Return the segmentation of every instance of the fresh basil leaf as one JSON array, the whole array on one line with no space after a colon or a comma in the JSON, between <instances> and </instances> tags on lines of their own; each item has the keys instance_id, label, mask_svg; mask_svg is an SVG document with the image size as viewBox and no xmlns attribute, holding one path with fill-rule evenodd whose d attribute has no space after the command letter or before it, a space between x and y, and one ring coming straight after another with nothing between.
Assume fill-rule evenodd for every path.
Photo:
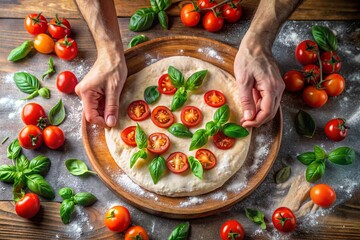
<instances>
[{"instance_id":1,"label":"fresh basil leaf","mask_svg":"<svg viewBox=\"0 0 360 240\"><path fill-rule=\"evenodd\" d=\"M144 98L146 102L146 103L151 104L158 100L158 99L160 95L159 91L158 90L157 86L150 86L146 88L144 92Z\"/></svg>"},{"instance_id":2,"label":"fresh basil leaf","mask_svg":"<svg viewBox=\"0 0 360 240\"><path fill-rule=\"evenodd\" d=\"M176 88L179 88L184 86L185 80L183 75L179 70L172 66L169 66L168 70L168 74L171 82Z\"/></svg>"},{"instance_id":3,"label":"fresh basil leaf","mask_svg":"<svg viewBox=\"0 0 360 240\"><path fill-rule=\"evenodd\" d=\"M154 184L158 184L157 183L165 171L166 166L166 162L164 158L162 156L158 156L153 159L150 164L149 167L150 174L152 178Z\"/></svg>"},{"instance_id":4,"label":"fresh basil leaf","mask_svg":"<svg viewBox=\"0 0 360 240\"><path fill-rule=\"evenodd\" d=\"M17 138L8 146L7 151L7 157L12 160L16 159L21 153L22 149L20 144L18 140L18 138Z\"/></svg>"},{"instance_id":5,"label":"fresh basil leaf","mask_svg":"<svg viewBox=\"0 0 360 240\"><path fill-rule=\"evenodd\" d=\"M69 199L65 199L62 203L60 209L60 215L61 219L64 224L68 224L70 221L72 215L75 209L75 204L73 200Z\"/></svg>"},{"instance_id":6,"label":"fresh basil leaf","mask_svg":"<svg viewBox=\"0 0 360 240\"><path fill-rule=\"evenodd\" d=\"M75 204L78 204L85 207L91 205L97 201L97 199L93 194L86 192L78 192L74 197Z\"/></svg>"},{"instance_id":7,"label":"fresh basil leaf","mask_svg":"<svg viewBox=\"0 0 360 240\"><path fill-rule=\"evenodd\" d=\"M219 130L219 126L214 122L212 121L210 121L206 123L205 128L206 129L206 133L208 136L212 136L216 134L215 133Z\"/></svg>"},{"instance_id":8,"label":"fresh basil leaf","mask_svg":"<svg viewBox=\"0 0 360 240\"><path fill-rule=\"evenodd\" d=\"M232 138L241 138L245 137L249 135L249 133L246 129L239 125L234 123L226 123L223 127L223 129L222 130L225 135Z\"/></svg>"},{"instance_id":9,"label":"fresh basil leaf","mask_svg":"<svg viewBox=\"0 0 360 240\"><path fill-rule=\"evenodd\" d=\"M27 175L26 178L26 184L29 189L33 192L43 197L51 200L55 198L55 194L51 186L50 185L41 175L37 174L32 174L34 175Z\"/></svg>"},{"instance_id":10,"label":"fresh basil leaf","mask_svg":"<svg viewBox=\"0 0 360 240\"><path fill-rule=\"evenodd\" d=\"M65 161L65 165L67 169L72 175L77 176L81 176L88 173L92 173L96 175L96 173L92 171L89 171L87 166L83 161L76 159L68 159Z\"/></svg>"},{"instance_id":11,"label":"fresh basil leaf","mask_svg":"<svg viewBox=\"0 0 360 240\"><path fill-rule=\"evenodd\" d=\"M135 141L139 149L145 149L147 146L147 137L145 133L141 128L139 124L137 122L135 133Z\"/></svg>"},{"instance_id":12,"label":"fresh basil leaf","mask_svg":"<svg viewBox=\"0 0 360 240\"><path fill-rule=\"evenodd\" d=\"M172 134L177 137L186 138L191 138L193 135L188 128L184 125L180 123L173 123L168 129L168 131Z\"/></svg>"},{"instance_id":13,"label":"fresh basil leaf","mask_svg":"<svg viewBox=\"0 0 360 240\"><path fill-rule=\"evenodd\" d=\"M13 193L14 201L17 202L25 195L25 191L22 189L26 186L25 185L24 175L20 173L16 178L15 176L13 187Z\"/></svg>"},{"instance_id":14,"label":"fresh basil leaf","mask_svg":"<svg viewBox=\"0 0 360 240\"><path fill-rule=\"evenodd\" d=\"M160 11L158 14L158 20L163 29L168 29L168 16L166 12L164 11Z\"/></svg>"},{"instance_id":15,"label":"fresh basil leaf","mask_svg":"<svg viewBox=\"0 0 360 240\"><path fill-rule=\"evenodd\" d=\"M66 115L65 110L63 103L61 98L56 105L50 110L49 115L49 120L52 125L56 125L57 126L61 124L64 120Z\"/></svg>"},{"instance_id":16,"label":"fresh basil leaf","mask_svg":"<svg viewBox=\"0 0 360 240\"><path fill-rule=\"evenodd\" d=\"M140 35L138 35L132 38L129 43L128 45L128 49L129 48L133 47L141 43L145 42L149 40L149 38L142 34Z\"/></svg>"},{"instance_id":17,"label":"fresh basil leaf","mask_svg":"<svg viewBox=\"0 0 360 240\"><path fill-rule=\"evenodd\" d=\"M205 145L208 141L208 135L204 129L198 129L193 135L192 139L191 140L190 148L188 149L191 151L200 148Z\"/></svg>"},{"instance_id":18,"label":"fresh basil leaf","mask_svg":"<svg viewBox=\"0 0 360 240\"><path fill-rule=\"evenodd\" d=\"M333 163L341 165L347 165L351 164L355 161L356 157L356 153L355 153L354 149L353 149L349 147L340 147L330 152L330 154L328 156L328 160L332 162Z\"/></svg>"},{"instance_id":19,"label":"fresh basil leaf","mask_svg":"<svg viewBox=\"0 0 360 240\"><path fill-rule=\"evenodd\" d=\"M154 20L155 16L155 12L151 9L153 8L143 8L139 9L131 16L130 21L129 28L130 30L135 32L144 31L152 27Z\"/></svg>"},{"instance_id":20,"label":"fresh basil leaf","mask_svg":"<svg viewBox=\"0 0 360 240\"><path fill-rule=\"evenodd\" d=\"M49 99L50 97L50 90L48 88L44 87L43 87L38 90L38 94L42 97L46 99Z\"/></svg>"},{"instance_id":21,"label":"fresh basil leaf","mask_svg":"<svg viewBox=\"0 0 360 240\"><path fill-rule=\"evenodd\" d=\"M248 219L261 226L261 229L265 230L267 227L264 218L264 213L258 210L247 208L245 208L245 213Z\"/></svg>"},{"instance_id":22,"label":"fresh basil leaf","mask_svg":"<svg viewBox=\"0 0 360 240\"><path fill-rule=\"evenodd\" d=\"M314 38L314 39L320 48L325 51L336 51L337 47L337 38L329 28L322 26L313 26L312 29L312 34Z\"/></svg>"},{"instance_id":23,"label":"fresh basil leaf","mask_svg":"<svg viewBox=\"0 0 360 240\"><path fill-rule=\"evenodd\" d=\"M6 183L13 183L15 180L16 171L16 167L13 165L9 165L5 164L7 165L0 165L0 181L2 181Z\"/></svg>"},{"instance_id":24,"label":"fresh basil leaf","mask_svg":"<svg viewBox=\"0 0 360 240\"><path fill-rule=\"evenodd\" d=\"M185 223L180 223L172 232L168 238L168 240L186 240L188 237L190 229L190 225L189 222L183 222Z\"/></svg>"},{"instance_id":25,"label":"fresh basil leaf","mask_svg":"<svg viewBox=\"0 0 360 240\"><path fill-rule=\"evenodd\" d=\"M146 159L147 157L147 152L145 150L141 149L138 152L134 153L130 159L130 168L132 168L134 166L138 159Z\"/></svg>"},{"instance_id":26,"label":"fresh basil leaf","mask_svg":"<svg viewBox=\"0 0 360 240\"><path fill-rule=\"evenodd\" d=\"M306 170L306 180L309 182L314 182L318 180L324 175L325 171L325 162L323 161L317 160L308 165L308 166Z\"/></svg>"},{"instance_id":27,"label":"fresh basil leaf","mask_svg":"<svg viewBox=\"0 0 360 240\"><path fill-rule=\"evenodd\" d=\"M191 91L196 89L202 85L203 81L206 76L208 72L208 70L204 70L193 73L186 82L185 87L186 89Z\"/></svg>"},{"instance_id":28,"label":"fresh basil leaf","mask_svg":"<svg viewBox=\"0 0 360 240\"><path fill-rule=\"evenodd\" d=\"M30 162L26 157L26 156L22 154L16 159L15 168L16 166L16 171L21 172L22 172L29 167Z\"/></svg>"},{"instance_id":29,"label":"fresh basil leaf","mask_svg":"<svg viewBox=\"0 0 360 240\"><path fill-rule=\"evenodd\" d=\"M33 41L27 40L29 41L26 41L19 46L12 50L9 54L7 60L10 61L15 62L26 57L31 51L33 48Z\"/></svg>"},{"instance_id":30,"label":"fresh basil leaf","mask_svg":"<svg viewBox=\"0 0 360 240\"><path fill-rule=\"evenodd\" d=\"M303 153L297 156L297 158L299 161L305 165L309 165L310 164L316 160L316 156L314 152L305 152L307 153Z\"/></svg>"},{"instance_id":31,"label":"fresh basil leaf","mask_svg":"<svg viewBox=\"0 0 360 240\"><path fill-rule=\"evenodd\" d=\"M185 91L181 91L183 87L180 87L175 93L172 100L171 107L171 111L174 111L183 106L184 104L187 100L187 92Z\"/></svg>"},{"instance_id":32,"label":"fresh basil leaf","mask_svg":"<svg viewBox=\"0 0 360 240\"><path fill-rule=\"evenodd\" d=\"M154 12L159 13L160 11L164 11L168 9L171 5L171 0L150 0L150 3L152 8Z\"/></svg>"},{"instance_id":33,"label":"fresh basil leaf","mask_svg":"<svg viewBox=\"0 0 360 240\"><path fill-rule=\"evenodd\" d=\"M291 167L289 166L287 166L283 168L276 172L275 177L275 181L278 185L279 184L286 182L290 177L291 173Z\"/></svg>"},{"instance_id":34,"label":"fresh basil leaf","mask_svg":"<svg viewBox=\"0 0 360 240\"><path fill-rule=\"evenodd\" d=\"M298 134L299 134L305 137L312 138L314 134L316 129L316 125L315 122L310 114L300 109L296 116L295 121L295 128Z\"/></svg>"},{"instance_id":35,"label":"fresh basil leaf","mask_svg":"<svg viewBox=\"0 0 360 240\"><path fill-rule=\"evenodd\" d=\"M230 116L230 109L228 105L226 104L225 104L215 111L213 118L214 122L218 124L223 124L227 122L229 120Z\"/></svg>"},{"instance_id":36,"label":"fresh basil leaf","mask_svg":"<svg viewBox=\"0 0 360 240\"><path fill-rule=\"evenodd\" d=\"M25 72L19 72L15 73L13 78L17 87L19 88L19 90L25 93L33 95L34 93L34 97L36 95L40 87L40 85L39 81L35 76Z\"/></svg>"},{"instance_id":37,"label":"fresh basil leaf","mask_svg":"<svg viewBox=\"0 0 360 240\"><path fill-rule=\"evenodd\" d=\"M44 174L48 172L50 168L51 164L50 160L47 157L40 155L34 158L30 161L29 167L31 174Z\"/></svg>"},{"instance_id":38,"label":"fresh basil leaf","mask_svg":"<svg viewBox=\"0 0 360 240\"><path fill-rule=\"evenodd\" d=\"M69 199L73 197L74 196L74 192L73 189L72 189L68 187L63 187L65 188L61 188L58 192L58 193L60 196L61 197L65 200L65 199Z\"/></svg>"},{"instance_id":39,"label":"fresh basil leaf","mask_svg":"<svg viewBox=\"0 0 360 240\"><path fill-rule=\"evenodd\" d=\"M42 80L43 80L47 77L52 75L52 74L56 72L54 66L53 59L51 56L49 59L48 65L48 69L42 76Z\"/></svg>"},{"instance_id":40,"label":"fresh basil leaf","mask_svg":"<svg viewBox=\"0 0 360 240\"><path fill-rule=\"evenodd\" d=\"M202 179L203 179L203 168L199 160L192 156L189 156L188 160L190 168L193 173L197 178Z\"/></svg>"},{"instance_id":41,"label":"fresh basil leaf","mask_svg":"<svg viewBox=\"0 0 360 240\"><path fill-rule=\"evenodd\" d=\"M316 145L314 145L314 151L316 160L324 160L326 157L326 152L320 147Z\"/></svg>"}]
</instances>

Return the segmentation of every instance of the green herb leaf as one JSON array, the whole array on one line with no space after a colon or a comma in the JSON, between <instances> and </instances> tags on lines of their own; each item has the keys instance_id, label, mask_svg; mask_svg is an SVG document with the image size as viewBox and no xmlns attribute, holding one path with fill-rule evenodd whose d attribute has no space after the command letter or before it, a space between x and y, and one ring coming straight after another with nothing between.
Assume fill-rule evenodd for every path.
<instances>
[{"instance_id":1,"label":"green herb leaf","mask_svg":"<svg viewBox=\"0 0 360 240\"><path fill-rule=\"evenodd\" d=\"M159 11L164 11L168 9L171 5L171 0L150 0L150 3L152 8L154 12L159 13Z\"/></svg>"},{"instance_id":2,"label":"green herb leaf","mask_svg":"<svg viewBox=\"0 0 360 240\"><path fill-rule=\"evenodd\" d=\"M318 180L324 175L325 171L325 162L320 160L316 160L309 165L308 166L306 170L306 180L309 182L314 182Z\"/></svg>"},{"instance_id":3,"label":"green herb leaf","mask_svg":"<svg viewBox=\"0 0 360 240\"><path fill-rule=\"evenodd\" d=\"M49 171L51 164L50 159L44 156L40 155L31 160L29 165L30 173L33 174L45 174Z\"/></svg>"},{"instance_id":4,"label":"green herb leaf","mask_svg":"<svg viewBox=\"0 0 360 240\"><path fill-rule=\"evenodd\" d=\"M55 198L55 194L51 186L50 185L41 175L37 174L32 174L34 175L27 175L26 178L26 184L29 189L33 192L43 197L51 200Z\"/></svg>"},{"instance_id":5,"label":"green herb leaf","mask_svg":"<svg viewBox=\"0 0 360 240\"><path fill-rule=\"evenodd\" d=\"M132 38L129 43L128 45L128 49L129 48L133 47L141 43L145 42L149 40L149 38L142 34L141 34L139 35L138 35Z\"/></svg>"},{"instance_id":6,"label":"green herb leaf","mask_svg":"<svg viewBox=\"0 0 360 240\"><path fill-rule=\"evenodd\" d=\"M42 76L42 80L46 79L45 78L45 77L50 76L54 73L56 72L54 66L53 62L53 58L51 56L49 59L48 65L48 69Z\"/></svg>"},{"instance_id":7,"label":"green herb leaf","mask_svg":"<svg viewBox=\"0 0 360 240\"><path fill-rule=\"evenodd\" d=\"M78 192L74 197L74 199L75 203L85 207L91 205L97 201L97 199L93 194L86 192Z\"/></svg>"},{"instance_id":8,"label":"green herb leaf","mask_svg":"<svg viewBox=\"0 0 360 240\"><path fill-rule=\"evenodd\" d=\"M316 160L324 160L326 157L326 152L320 147L316 145L314 145L314 151Z\"/></svg>"},{"instance_id":9,"label":"green herb leaf","mask_svg":"<svg viewBox=\"0 0 360 240\"><path fill-rule=\"evenodd\" d=\"M223 129L222 130L225 135L232 138L241 138L245 137L249 135L249 133L246 129L239 125L234 123L226 123L223 127Z\"/></svg>"},{"instance_id":10,"label":"green herb leaf","mask_svg":"<svg viewBox=\"0 0 360 240\"><path fill-rule=\"evenodd\" d=\"M132 168L134 166L138 159L146 159L147 157L147 152L145 150L141 149L138 152L134 153L130 159L130 168Z\"/></svg>"},{"instance_id":11,"label":"green herb leaf","mask_svg":"<svg viewBox=\"0 0 360 240\"><path fill-rule=\"evenodd\" d=\"M146 88L144 92L144 98L146 102L146 103L151 104L158 100L158 99L160 95L159 91L158 90L157 86L150 86Z\"/></svg>"},{"instance_id":12,"label":"green herb leaf","mask_svg":"<svg viewBox=\"0 0 360 240\"><path fill-rule=\"evenodd\" d=\"M15 73L13 78L17 87L19 88L19 90L25 93L30 94L30 96L34 95L34 98L37 93L40 87L40 85L39 81L35 76L25 72L18 72L16 73Z\"/></svg>"},{"instance_id":13,"label":"green herb leaf","mask_svg":"<svg viewBox=\"0 0 360 240\"><path fill-rule=\"evenodd\" d=\"M316 125L315 122L310 114L300 109L296 116L295 121L295 128L298 134L299 134L305 137L312 138L314 134L316 129Z\"/></svg>"},{"instance_id":14,"label":"green herb leaf","mask_svg":"<svg viewBox=\"0 0 360 240\"><path fill-rule=\"evenodd\" d=\"M314 38L314 39L320 48L325 51L336 51L337 47L337 38L329 28L322 26L313 26L312 29L312 34Z\"/></svg>"},{"instance_id":15,"label":"green herb leaf","mask_svg":"<svg viewBox=\"0 0 360 240\"><path fill-rule=\"evenodd\" d=\"M20 157L16 159L15 168L16 166L16 171L21 172L22 172L29 167L30 162L26 157L26 156L22 154L21 156L20 154Z\"/></svg>"},{"instance_id":16,"label":"green herb leaf","mask_svg":"<svg viewBox=\"0 0 360 240\"><path fill-rule=\"evenodd\" d=\"M186 89L191 91L196 89L202 85L203 81L206 76L208 72L208 70L204 70L193 73L186 82L185 87Z\"/></svg>"},{"instance_id":17,"label":"green herb leaf","mask_svg":"<svg viewBox=\"0 0 360 240\"><path fill-rule=\"evenodd\" d=\"M145 149L147 146L147 137L145 133L141 128L139 124L137 122L135 133L135 141L139 149Z\"/></svg>"},{"instance_id":18,"label":"green herb leaf","mask_svg":"<svg viewBox=\"0 0 360 240\"><path fill-rule=\"evenodd\" d=\"M187 92L185 91L181 91L185 88L181 87L175 93L172 100L171 107L171 111L174 111L183 106L184 104L187 100Z\"/></svg>"},{"instance_id":19,"label":"green herb leaf","mask_svg":"<svg viewBox=\"0 0 360 240\"><path fill-rule=\"evenodd\" d=\"M166 166L166 162L164 158L160 156L158 156L153 159L150 164L149 167L150 174L152 178L154 184L158 184L157 183L165 171Z\"/></svg>"},{"instance_id":20,"label":"green herb leaf","mask_svg":"<svg viewBox=\"0 0 360 240\"><path fill-rule=\"evenodd\" d=\"M70 221L72 215L75 209L75 204L73 200L69 199L65 199L62 203L60 209L60 215L61 219L64 224L68 224Z\"/></svg>"},{"instance_id":21,"label":"green herb leaf","mask_svg":"<svg viewBox=\"0 0 360 240\"><path fill-rule=\"evenodd\" d=\"M14 182L13 189L13 193L14 201L17 202L25 195L25 191L22 189L25 187L25 183L24 176L21 172L19 175L15 177Z\"/></svg>"},{"instance_id":22,"label":"green herb leaf","mask_svg":"<svg viewBox=\"0 0 360 240\"><path fill-rule=\"evenodd\" d=\"M248 219L249 219L255 223L260 225L261 227L261 229L265 230L267 226L264 220L264 213L258 210L251 209L249 208L245 208L245 213Z\"/></svg>"},{"instance_id":23,"label":"green herb leaf","mask_svg":"<svg viewBox=\"0 0 360 240\"><path fill-rule=\"evenodd\" d=\"M216 134L215 133L219 130L219 126L214 122L212 121L210 121L206 123L205 128L206 129L206 133L208 136L212 136Z\"/></svg>"},{"instance_id":24,"label":"green herb leaf","mask_svg":"<svg viewBox=\"0 0 360 240\"><path fill-rule=\"evenodd\" d=\"M16 159L21 153L22 149L20 144L17 138L8 146L7 151L7 157L12 160Z\"/></svg>"},{"instance_id":25,"label":"green herb leaf","mask_svg":"<svg viewBox=\"0 0 360 240\"><path fill-rule=\"evenodd\" d=\"M200 148L205 145L208 141L208 135L204 129L198 129L193 135L192 139L191 140L190 148L188 149L191 151Z\"/></svg>"},{"instance_id":26,"label":"green herb leaf","mask_svg":"<svg viewBox=\"0 0 360 240\"><path fill-rule=\"evenodd\" d=\"M225 104L215 111L213 118L214 122L218 124L223 124L227 122L229 120L230 116L230 109L228 105L226 104Z\"/></svg>"},{"instance_id":27,"label":"green herb leaf","mask_svg":"<svg viewBox=\"0 0 360 240\"><path fill-rule=\"evenodd\" d=\"M189 156L188 160L190 168L194 175L200 179L203 179L203 168L199 160L192 156Z\"/></svg>"},{"instance_id":28,"label":"green herb leaf","mask_svg":"<svg viewBox=\"0 0 360 240\"><path fill-rule=\"evenodd\" d=\"M333 163L341 165L347 165L351 164L355 161L356 157L356 153L355 153L354 149L353 149L349 147L340 147L330 152L330 154L328 156L328 160L332 162Z\"/></svg>"},{"instance_id":29,"label":"green herb leaf","mask_svg":"<svg viewBox=\"0 0 360 240\"><path fill-rule=\"evenodd\" d=\"M289 166L287 166L283 168L276 172L275 177L275 181L278 185L279 184L286 182L290 177L291 173L291 167Z\"/></svg>"},{"instance_id":30,"label":"green herb leaf","mask_svg":"<svg viewBox=\"0 0 360 240\"><path fill-rule=\"evenodd\" d=\"M183 222L185 223L180 223L172 232L168 238L168 240L185 240L187 239L189 234L190 226L189 222Z\"/></svg>"},{"instance_id":31,"label":"green herb leaf","mask_svg":"<svg viewBox=\"0 0 360 240\"><path fill-rule=\"evenodd\" d=\"M180 123L173 123L168 129L168 131L172 134L177 137L186 138L191 138L193 135L188 128L184 125Z\"/></svg>"},{"instance_id":32,"label":"green herb leaf","mask_svg":"<svg viewBox=\"0 0 360 240\"><path fill-rule=\"evenodd\" d=\"M48 88L44 87L43 87L38 90L38 94L42 97L46 99L49 99L50 97L50 90Z\"/></svg>"},{"instance_id":33,"label":"green herb leaf","mask_svg":"<svg viewBox=\"0 0 360 240\"><path fill-rule=\"evenodd\" d=\"M68 159L65 161L65 165L67 169L72 175L77 176L81 176L85 174L90 173L96 174L95 172L91 171L89 171L87 166L82 160L74 159Z\"/></svg>"},{"instance_id":34,"label":"green herb leaf","mask_svg":"<svg viewBox=\"0 0 360 240\"><path fill-rule=\"evenodd\" d=\"M19 46L12 50L9 54L7 60L10 61L14 62L24 58L30 53L33 47L33 41L27 40L29 41L26 41Z\"/></svg>"},{"instance_id":35,"label":"green herb leaf","mask_svg":"<svg viewBox=\"0 0 360 240\"><path fill-rule=\"evenodd\" d=\"M168 16L166 12L164 11L160 11L158 14L158 18L159 22L163 29L168 29Z\"/></svg>"},{"instance_id":36,"label":"green herb leaf","mask_svg":"<svg viewBox=\"0 0 360 240\"><path fill-rule=\"evenodd\" d=\"M74 195L74 193L73 189L72 189L68 187L64 187L66 188L61 188L58 192L59 195L64 199L69 199L73 197Z\"/></svg>"},{"instance_id":37,"label":"green herb leaf","mask_svg":"<svg viewBox=\"0 0 360 240\"><path fill-rule=\"evenodd\" d=\"M316 156L314 152L305 152L307 153L303 153L297 156L297 158L299 161L305 165L309 165L310 164L316 160Z\"/></svg>"},{"instance_id":38,"label":"green herb leaf","mask_svg":"<svg viewBox=\"0 0 360 240\"><path fill-rule=\"evenodd\" d=\"M130 21L129 28L130 30L135 32L144 31L152 27L154 20L155 16L155 12L151 9L153 8L143 8L139 9L131 16Z\"/></svg>"},{"instance_id":39,"label":"green herb leaf","mask_svg":"<svg viewBox=\"0 0 360 240\"><path fill-rule=\"evenodd\" d=\"M169 66L168 70L168 74L171 82L176 88L179 88L184 86L185 80L183 75L179 70L172 66Z\"/></svg>"},{"instance_id":40,"label":"green herb leaf","mask_svg":"<svg viewBox=\"0 0 360 240\"><path fill-rule=\"evenodd\" d=\"M64 120L66 115L65 110L63 103L61 98L56 105L50 110L49 115L49 120L52 125L56 125L57 126L61 124Z\"/></svg>"},{"instance_id":41,"label":"green herb leaf","mask_svg":"<svg viewBox=\"0 0 360 240\"><path fill-rule=\"evenodd\" d=\"M0 181L2 181L6 183L13 183L15 180L16 171L16 167L13 165L9 165L5 164L7 165L0 165Z\"/></svg>"}]
</instances>

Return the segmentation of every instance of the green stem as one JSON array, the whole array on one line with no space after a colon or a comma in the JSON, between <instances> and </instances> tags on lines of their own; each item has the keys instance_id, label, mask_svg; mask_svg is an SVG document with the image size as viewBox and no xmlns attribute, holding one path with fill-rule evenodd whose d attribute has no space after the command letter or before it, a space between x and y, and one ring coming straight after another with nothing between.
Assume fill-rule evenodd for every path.
<instances>
[{"instance_id":1,"label":"green stem","mask_svg":"<svg viewBox=\"0 0 360 240\"><path fill-rule=\"evenodd\" d=\"M5 137L1 143L1 145L5 143L9 138L10 137Z\"/></svg>"}]
</instances>

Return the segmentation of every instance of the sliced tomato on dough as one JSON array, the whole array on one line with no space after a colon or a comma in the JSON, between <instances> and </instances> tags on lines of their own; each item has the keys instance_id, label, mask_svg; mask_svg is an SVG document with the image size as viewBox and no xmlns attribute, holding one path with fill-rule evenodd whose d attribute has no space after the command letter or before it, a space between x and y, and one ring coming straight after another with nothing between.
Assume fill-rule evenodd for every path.
<instances>
[{"instance_id":1,"label":"sliced tomato on dough","mask_svg":"<svg viewBox=\"0 0 360 240\"><path fill-rule=\"evenodd\" d=\"M186 155L184 153L180 152L175 152L171 154L170 155L166 160L166 164L169 170L174 173L179 174L185 172L189 167L188 159Z\"/></svg>"},{"instance_id":2,"label":"sliced tomato on dough","mask_svg":"<svg viewBox=\"0 0 360 240\"><path fill-rule=\"evenodd\" d=\"M121 138L124 142L126 144L129 146L136 147L137 145L135 139L135 134L136 126L132 126L125 128L121 133Z\"/></svg>"},{"instance_id":3,"label":"sliced tomato on dough","mask_svg":"<svg viewBox=\"0 0 360 240\"><path fill-rule=\"evenodd\" d=\"M171 126L174 122L174 117L170 109L164 106L158 106L152 111L151 118L152 122L157 126L161 128L167 128Z\"/></svg>"},{"instance_id":4,"label":"sliced tomato on dough","mask_svg":"<svg viewBox=\"0 0 360 240\"><path fill-rule=\"evenodd\" d=\"M201 110L199 108L192 106L187 106L181 110L181 120L184 125L188 127L194 127L196 126L202 121L203 117Z\"/></svg>"},{"instance_id":5,"label":"sliced tomato on dough","mask_svg":"<svg viewBox=\"0 0 360 240\"><path fill-rule=\"evenodd\" d=\"M149 151L155 154L159 154L159 155L167 151L170 146L170 140L168 136L162 133L152 133L148 138L148 145L147 147L148 151Z\"/></svg>"},{"instance_id":6,"label":"sliced tomato on dough","mask_svg":"<svg viewBox=\"0 0 360 240\"><path fill-rule=\"evenodd\" d=\"M210 150L206 149L198 149L195 154L195 158L200 161L204 170L209 170L216 166L217 160L215 156Z\"/></svg>"},{"instance_id":7,"label":"sliced tomato on dough","mask_svg":"<svg viewBox=\"0 0 360 240\"><path fill-rule=\"evenodd\" d=\"M137 121L142 121L146 119L150 114L150 110L148 105L145 101L141 100L136 100L129 104L127 111L128 115L132 120Z\"/></svg>"},{"instance_id":8,"label":"sliced tomato on dough","mask_svg":"<svg viewBox=\"0 0 360 240\"><path fill-rule=\"evenodd\" d=\"M158 81L158 89L160 93L167 95L172 95L176 92L177 88L172 84L170 78L168 74L165 74L161 76Z\"/></svg>"},{"instance_id":9,"label":"sliced tomato on dough","mask_svg":"<svg viewBox=\"0 0 360 240\"><path fill-rule=\"evenodd\" d=\"M213 141L217 148L224 150L230 149L235 143L235 138L232 138L225 135L222 131L218 131L213 137Z\"/></svg>"},{"instance_id":10,"label":"sliced tomato on dough","mask_svg":"<svg viewBox=\"0 0 360 240\"><path fill-rule=\"evenodd\" d=\"M226 103L226 99L224 95L224 94L216 90L211 90L207 92L206 92L204 96L205 103L210 106L213 107L219 107Z\"/></svg>"}]
</instances>

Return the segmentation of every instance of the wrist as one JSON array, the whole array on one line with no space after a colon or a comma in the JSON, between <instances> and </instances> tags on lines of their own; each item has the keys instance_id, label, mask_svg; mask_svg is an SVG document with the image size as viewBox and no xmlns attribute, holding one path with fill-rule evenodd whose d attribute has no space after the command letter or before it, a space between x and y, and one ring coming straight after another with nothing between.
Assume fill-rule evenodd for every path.
<instances>
[{"instance_id":1,"label":"wrist","mask_svg":"<svg viewBox=\"0 0 360 240\"><path fill-rule=\"evenodd\" d=\"M253 55L257 55L260 53L265 53L271 55L271 51L273 42L273 38L270 33L266 32L260 32L254 31L249 29L243 38L240 45L240 50L241 48L245 48L247 49L253 53Z\"/></svg>"}]
</instances>

